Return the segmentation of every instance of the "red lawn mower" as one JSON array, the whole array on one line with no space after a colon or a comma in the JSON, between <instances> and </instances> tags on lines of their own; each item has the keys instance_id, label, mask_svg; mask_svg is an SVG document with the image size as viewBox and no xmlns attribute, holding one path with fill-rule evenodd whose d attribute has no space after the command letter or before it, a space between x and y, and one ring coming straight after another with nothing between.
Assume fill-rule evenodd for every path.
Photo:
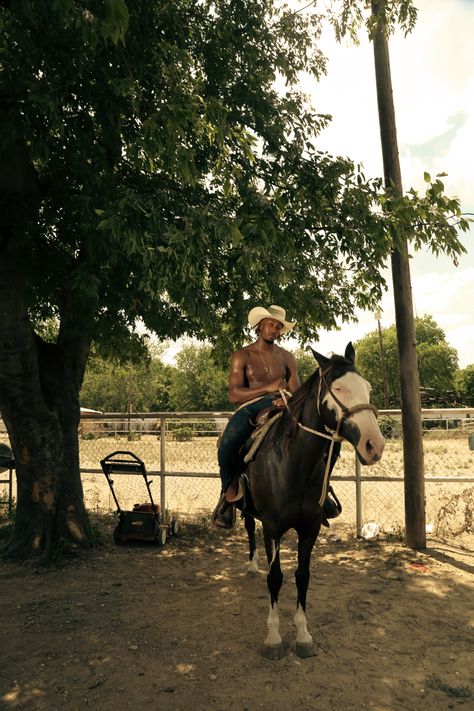
<instances>
[{"instance_id":1,"label":"red lawn mower","mask_svg":"<svg viewBox=\"0 0 474 711\"><path fill-rule=\"evenodd\" d=\"M149 479L144 462L131 452L127 451L117 451L110 454L100 461L104 473L108 483L117 508L117 513L119 520L113 534L116 543L124 543L130 541L146 541L156 543L161 546L165 545L168 536L177 534L178 526L176 518L164 516L159 505L154 503L151 491L152 480ZM120 506L114 488L114 481L111 477L115 475L137 475L143 478L148 493L149 501L139 504L134 504L133 510L123 510Z\"/></svg>"}]
</instances>

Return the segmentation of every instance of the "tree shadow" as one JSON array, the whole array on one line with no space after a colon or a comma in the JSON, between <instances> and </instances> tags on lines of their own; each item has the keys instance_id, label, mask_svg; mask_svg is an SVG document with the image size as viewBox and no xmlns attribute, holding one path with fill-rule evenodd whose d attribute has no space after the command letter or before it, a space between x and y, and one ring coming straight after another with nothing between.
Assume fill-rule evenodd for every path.
<instances>
[{"instance_id":1,"label":"tree shadow","mask_svg":"<svg viewBox=\"0 0 474 711\"><path fill-rule=\"evenodd\" d=\"M422 552L425 554L438 561L452 566L464 572L474 574L474 565L461 559L466 558L474 559L474 552L448 544L438 544L435 546L429 546ZM440 549L443 545L444 550Z\"/></svg>"}]
</instances>

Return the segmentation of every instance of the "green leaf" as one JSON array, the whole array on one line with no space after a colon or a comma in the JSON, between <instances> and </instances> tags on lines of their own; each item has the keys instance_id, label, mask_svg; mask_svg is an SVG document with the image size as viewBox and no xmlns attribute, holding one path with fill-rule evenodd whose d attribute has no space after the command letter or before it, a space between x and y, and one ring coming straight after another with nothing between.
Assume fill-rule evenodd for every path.
<instances>
[{"instance_id":1,"label":"green leaf","mask_svg":"<svg viewBox=\"0 0 474 711\"><path fill-rule=\"evenodd\" d=\"M129 10L124 0L105 0L106 18L104 23L103 34L104 38L110 38L115 45L121 42L125 44L124 40L129 26Z\"/></svg>"}]
</instances>

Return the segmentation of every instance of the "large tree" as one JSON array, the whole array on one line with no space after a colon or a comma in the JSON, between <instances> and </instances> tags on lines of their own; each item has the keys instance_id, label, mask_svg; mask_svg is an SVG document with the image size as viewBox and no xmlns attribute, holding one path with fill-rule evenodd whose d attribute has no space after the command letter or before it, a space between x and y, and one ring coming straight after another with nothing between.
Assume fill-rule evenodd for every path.
<instances>
[{"instance_id":1,"label":"large tree","mask_svg":"<svg viewBox=\"0 0 474 711\"><path fill-rule=\"evenodd\" d=\"M173 367L163 362L160 357L160 353L153 352L135 362L133 360L121 361L96 355L89 359L81 391L81 405L105 412L155 412L173 409L170 403L170 388L173 377Z\"/></svg>"},{"instance_id":2,"label":"large tree","mask_svg":"<svg viewBox=\"0 0 474 711\"><path fill-rule=\"evenodd\" d=\"M170 387L170 400L172 409L184 411L206 411L229 410L228 387L228 374L213 358L211 346L203 345L187 345L176 356L176 365L173 369Z\"/></svg>"},{"instance_id":3,"label":"large tree","mask_svg":"<svg viewBox=\"0 0 474 711\"><path fill-rule=\"evenodd\" d=\"M474 364L470 364L465 368L457 371L455 379L456 387L460 392L466 405L471 407L474 406Z\"/></svg>"},{"instance_id":4,"label":"large tree","mask_svg":"<svg viewBox=\"0 0 474 711\"><path fill-rule=\"evenodd\" d=\"M355 344L359 370L371 382L373 402L379 407L384 407L384 391L382 358L385 358L385 377L390 406L399 408L400 400L399 367L396 326L381 329L380 340L378 331L374 331L366 335ZM454 389L458 361L457 352L447 341L445 333L429 314L415 319L416 340L421 384L422 388L431 388L440 392Z\"/></svg>"},{"instance_id":5,"label":"large tree","mask_svg":"<svg viewBox=\"0 0 474 711\"><path fill-rule=\"evenodd\" d=\"M334 159L315 150L317 135L329 119L311 109L295 88L300 70L319 76L325 63L316 46L320 22L315 12L295 13L273 0L139 0L127 3L123 0L2 0L0 7L0 168L0 408L14 451L18 485L15 527L7 548L11 555L43 554L58 540L66 547L88 545L87 518L83 503L77 439L80 390L91 342L115 354L132 337L139 318L162 339L185 334L209 338L227 348L239 338L249 305L275 302L284 304L299 322L301 338L312 336L319 325L334 326L337 315L349 320L357 307L374 305L384 284L380 271L396 232L378 210L380 181L368 182L349 160ZM443 222L444 213L460 207L438 193L420 199L425 215L418 226L421 241L459 251L454 232ZM44 340L33 324L53 317L59 320L58 336L53 344ZM414 217L398 201L393 221Z\"/></svg>"}]
</instances>

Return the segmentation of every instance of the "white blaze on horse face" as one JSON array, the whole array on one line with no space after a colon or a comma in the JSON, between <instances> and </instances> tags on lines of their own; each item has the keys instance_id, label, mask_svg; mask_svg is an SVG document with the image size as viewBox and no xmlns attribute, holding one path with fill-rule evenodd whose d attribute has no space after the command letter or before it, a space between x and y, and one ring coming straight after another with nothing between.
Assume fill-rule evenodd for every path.
<instances>
[{"instance_id":1,"label":"white blaze on horse face","mask_svg":"<svg viewBox=\"0 0 474 711\"><path fill-rule=\"evenodd\" d=\"M385 441L378 426L374 411L366 409L352 415L346 421L349 428L351 424L356 426L360 435L357 442L352 442L358 452L359 458L363 464L374 464L382 457ZM348 409L360 405L369 404L371 385L357 373L350 372L335 380L330 386L336 398ZM327 407L335 412L338 421L343 414L341 406L335 401L331 394L327 392L323 400Z\"/></svg>"}]
</instances>

